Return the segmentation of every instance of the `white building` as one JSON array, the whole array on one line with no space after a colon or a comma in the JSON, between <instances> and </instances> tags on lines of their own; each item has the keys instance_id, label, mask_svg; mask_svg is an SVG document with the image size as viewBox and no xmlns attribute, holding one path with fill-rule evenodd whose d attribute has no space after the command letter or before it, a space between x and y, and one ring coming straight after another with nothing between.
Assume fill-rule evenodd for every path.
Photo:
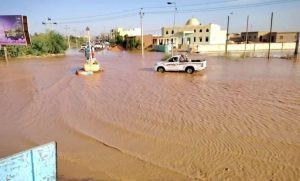
<instances>
[{"instance_id":1,"label":"white building","mask_svg":"<svg viewBox=\"0 0 300 181\"><path fill-rule=\"evenodd\" d=\"M193 18L189 19L184 26L167 27L163 27L162 30L162 37L165 38L171 38L169 42L167 43L172 43L172 41L175 41L174 44L175 47L192 46L200 45L205 44L225 44L226 40L226 31L222 30L220 26L215 24L201 25L197 19L193 17ZM156 41L159 42L160 40Z\"/></svg>"},{"instance_id":2,"label":"white building","mask_svg":"<svg viewBox=\"0 0 300 181\"><path fill-rule=\"evenodd\" d=\"M117 35L118 33L119 35L124 37L125 35L130 36L140 36L141 34L141 28L132 28L128 29L118 28L114 28L116 29L112 29L111 32L111 33L113 37Z\"/></svg>"}]
</instances>

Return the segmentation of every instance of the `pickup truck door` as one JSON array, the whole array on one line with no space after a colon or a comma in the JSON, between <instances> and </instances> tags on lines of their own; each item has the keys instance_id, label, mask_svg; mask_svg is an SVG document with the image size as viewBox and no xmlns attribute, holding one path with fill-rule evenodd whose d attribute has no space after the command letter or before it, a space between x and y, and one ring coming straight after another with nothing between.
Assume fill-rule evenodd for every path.
<instances>
[{"instance_id":1,"label":"pickup truck door","mask_svg":"<svg viewBox=\"0 0 300 181\"><path fill-rule=\"evenodd\" d=\"M178 67L178 71L184 71L188 63L187 61L179 61Z\"/></svg>"},{"instance_id":2,"label":"pickup truck door","mask_svg":"<svg viewBox=\"0 0 300 181\"><path fill-rule=\"evenodd\" d=\"M179 60L178 62L178 57L171 57L170 60L169 58L165 64L165 69L168 71L178 71L178 66Z\"/></svg>"}]
</instances>

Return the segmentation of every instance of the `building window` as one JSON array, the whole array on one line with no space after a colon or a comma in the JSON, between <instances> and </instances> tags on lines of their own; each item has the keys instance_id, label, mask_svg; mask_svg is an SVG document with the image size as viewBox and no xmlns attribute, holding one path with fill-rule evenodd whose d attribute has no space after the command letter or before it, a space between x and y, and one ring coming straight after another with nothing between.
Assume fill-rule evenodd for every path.
<instances>
[{"instance_id":1,"label":"building window","mask_svg":"<svg viewBox=\"0 0 300 181\"><path fill-rule=\"evenodd\" d=\"M199 37L199 41L202 42L202 37Z\"/></svg>"},{"instance_id":2,"label":"building window","mask_svg":"<svg viewBox=\"0 0 300 181\"><path fill-rule=\"evenodd\" d=\"M168 31L166 31L166 34L168 34Z\"/></svg>"},{"instance_id":3,"label":"building window","mask_svg":"<svg viewBox=\"0 0 300 181\"><path fill-rule=\"evenodd\" d=\"M187 40L187 44L190 44L190 37L188 37Z\"/></svg>"},{"instance_id":4,"label":"building window","mask_svg":"<svg viewBox=\"0 0 300 181\"><path fill-rule=\"evenodd\" d=\"M258 37L254 36L254 40L255 39Z\"/></svg>"},{"instance_id":5,"label":"building window","mask_svg":"<svg viewBox=\"0 0 300 181\"><path fill-rule=\"evenodd\" d=\"M194 29L194 33L196 33L196 29Z\"/></svg>"},{"instance_id":6,"label":"building window","mask_svg":"<svg viewBox=\"0 0 300 181\"><path fill-rule=\"evenodd\" d=\"M202 32L202 29L200 29L199 32Z\"/></svg>"},{"instance_id":7,"label":"building window","mask_svg":"<svg viewBox=\"0 0 300 181\"><path fill-rule=\"evenodd\" d=\"M206 32L209 32L209 29L206 29Z\"/></svg>"},{"instance_id":8,"label":"building window","mask_svg":"<svg viewBox=\"0 0 300 181\"><path fill-rule=\"evenodd\" d=\"M281 41L283 38L283 36L280 36Z\"/></svg>"},{"instance_id":9,"label":"building window","mask_svg":"<svg viewBox=\"0 0 300 181\"><path fill-rule=\"evenodd\" d=\"M196 42L196 37L194 37L194 42Z\"/></svg>"},{"instance_id":10,"label":"building window","mask_svg":"<svg viewBox=\"0 0 300 181\"><path fill-rule=\"evenodd\" d=\"M210 41L209 40L209 37L206 37L206 42Z\"/></svg>"},{"instance_id":11,"label":"building window","mask_svg":"<svg viewBox=\"0 0 300 181\"><path fill-rule=\"evenodd\" d=\"M244 40L244 36L242 36L243 41Z\"/></svg>"},{"instance_id":12,"label":"building window","mask_svg":"<svg viewBox=\"0 0 300 181\"><path fill-rule=\"evenodd\" d=\"M172 30L172 34L174 34L174 30Z\"/></svg>"}]
</instances>

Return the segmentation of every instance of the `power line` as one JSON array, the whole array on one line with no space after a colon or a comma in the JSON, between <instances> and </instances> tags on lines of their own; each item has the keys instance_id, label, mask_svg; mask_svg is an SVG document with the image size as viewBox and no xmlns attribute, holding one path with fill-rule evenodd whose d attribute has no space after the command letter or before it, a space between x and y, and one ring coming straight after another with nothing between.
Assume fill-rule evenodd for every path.
<instances>
[{"instance_id":1,"label":"power line","mask_svg":"<svg viewBox=\"0 0 300 181\"><path fill-rule=\"evenodd\" d=\"M226 1L215 1L205 2L193 4L186 4L178 5L179 8L176 13L193 13L198 12L219 11L237 9L250 8L262 6L266 6L280 4L295 2L300 1L300 0L277 0L261 2L253 3L242 4L232 5L213 7L209 8L205 7L206 8L189 9L181 8L184 7L191 7L207 5L220 4L225 4L227 3L239 1L240 0L230 0ZM69 24L82 23L100 21L105 21L115 19L119 19L123 18L134 17L138 15L140 9L129 9L131 10L126 10L108 13L101 14L97 15L80 17L66 18L55 19L56 21L59 20L63 20L56 23L60 24ZM165 11L144 11L145 14L164 14L173 13L173 10L169 10ZM166 6L161 6L163 7L146 7L143 9L153 9L166 8ZM65 20L71 20L69 21L63 21ZM133 13L128 13L131 12Z\"/></svg>"},{"instance_id":2,"label":"power line","mask_svg":"<svg viewBox=\"0 0 300 181\"><path fill-rule=\"evenodd\" d=\"M288 3L293 2L300 1L300 0L276 0L278 1L273 1L254 3L244 4L228 6L223 6L211 8L190 9L188 9L178 10L177 13L192 13L199 12L216 11L228 10L237 9L250 8L255 7L272 5L279 4ZM149 11L144 13L151 14L165 14L172 13L172 11L170 10L168 11Z\"/></svg>"},{"instance_id":3,"label":"power line","mask_svg":"<svg viewBox=\"0 0 300 181\"><path fill-rule=\"evenodd\" d=\"M92 19L73 21L67 21L57 22L60 24L70 24L83 23L90 22L101 21L105 21L115 19L120 19L130 17L137 16L137 13L130 13L132 14L121 15L109 17L101 18Z\"/></svg>"},{"instance_id":4,"label":"power line","mask_svg":"<svg viewBox=\"0 0 300 181\"><path fill-rule=\"evenodd\" d=\"M137 12L141 9L129 9L131 10L126 10L113 12L96 15L88 16L75 17L63 18L56 18L53 20L64 22L68 22L64 20L70 20L86 19L95 18L99 17L108 16L107 18L109 18L109 16L116 15L120 15L125 13L133 12ZM222 4L236 1L240 1L238 0L229 0L225 1L224 0L220 1L212 1L199 3L193 4L184 4L179 6L181 7L198 6L200 6L210 4ZM143 9L164 9L170 6L160 6L158 7L143 7ZM128 14L125 14L125 15L126 16ZM81 20L83 21L85 20ZM88 19L87 21L89 21Z\"/></svg>"},{"instance_id":5,"label":"power line","mask_svg":"<svg viewBox=\"0 0 300 181\"><path fill-rule=\"evenodd\" d=\"M98 17L109 16L119 14L124 14L130 12L136 12L140 9L129 9L131 10L126 10L114 12L106 13L97 15L87 16L76 17L62 18L58 18L54 19L57 21L58 20L66 20L81 19L94 18Z\"/></svg>"},{"instance_id":6,"label":"power line","mask_svg":"<svg viewBox=\"0 0 300 181\"><path fill-rule=\"evenodd\" d=\"M62 18L56 18L53 20L58 21L59 21L79 19L85 19L101 17L105 16L109 16L118 14L120 15L126 13L133 12L137 12L141 9L136 8L134 9L125 10L119 11L106 13L97 15L87 16L74 17ZM193 4L184 4L179 6L181 7L196 6L212 4L222 4L236 1L240 1L238 0L228 0L226 1L222 0L220 1L212 1L199 3ZM168 6L161 6L157 7L143 7L143 9L164 9L170 7Z\"/></svg>"}]
</instances>

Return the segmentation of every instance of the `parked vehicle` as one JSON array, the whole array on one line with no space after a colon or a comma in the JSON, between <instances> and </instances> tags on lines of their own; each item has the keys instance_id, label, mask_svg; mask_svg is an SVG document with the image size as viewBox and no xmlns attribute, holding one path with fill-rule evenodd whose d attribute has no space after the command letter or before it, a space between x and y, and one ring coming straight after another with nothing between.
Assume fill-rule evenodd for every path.
<instances>
[{"instance_id":1,"label":"parked vehicle","mask_svg":"<svg viewBox=\"0 0 300 181\"><path fill-rule=\"evenodd\" d=\"M95 43L94 48L97 49L103 49L103 45L99 43Z\"/></svg>"},{"instance_id":2,"label":"parked vehicle","mask_svg":"<svg viewBox=\"0 0 300 181\"><path fill-rule=\"evenodd\" d=\"M81 51L84 51L86 47L86 44L82 44L80 48Z\"/></svg>"},{"instance_id":3,"label":"parked vehicle","mask_svg":"<svg viewBox=\"0 0 300 181\"><path fill-rule=\"evenodd\" d=\"M194 73L196 71L204 70L206 67L206 60L192 60L185 55L175 55L165 60L167 61L161 61L156 63L154 67L154 70L162 73L166 71L184 71L190 74Z\"/></svg>"}]
</instances>

